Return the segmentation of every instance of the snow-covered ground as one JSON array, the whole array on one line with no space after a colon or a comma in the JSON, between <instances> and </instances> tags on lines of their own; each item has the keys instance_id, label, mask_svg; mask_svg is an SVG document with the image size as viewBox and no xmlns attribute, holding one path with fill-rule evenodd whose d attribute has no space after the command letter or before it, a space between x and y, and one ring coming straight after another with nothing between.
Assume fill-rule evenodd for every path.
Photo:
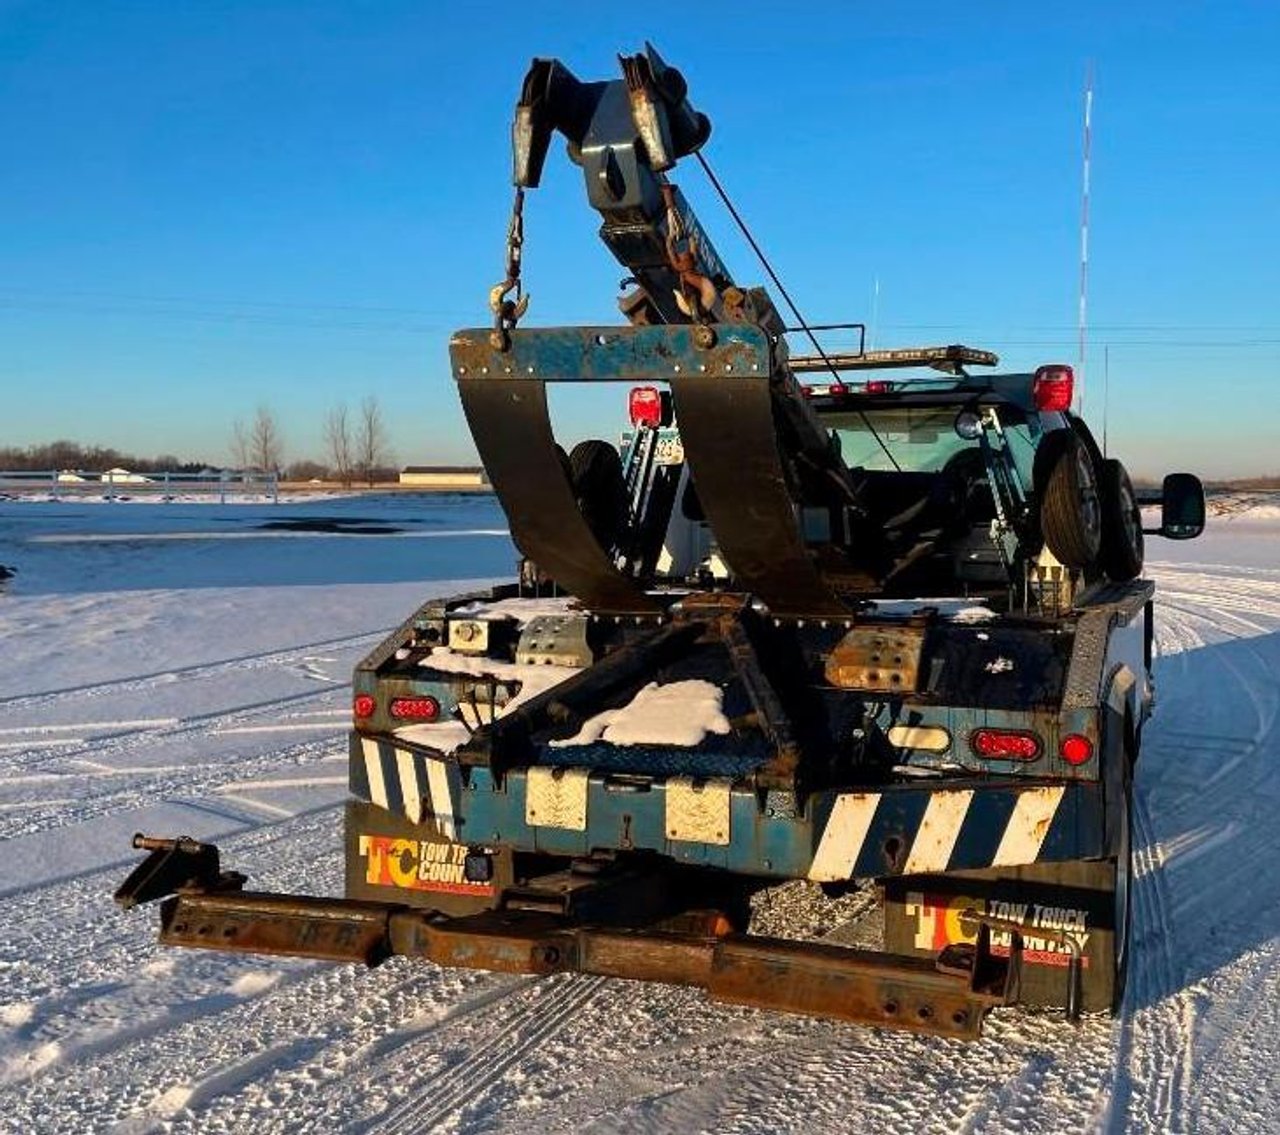
<instances>
[{"instance_id":1,"label":"snow-covered ground","mask_svg":"<svg viewBox=\"0 0 1280 1135\"><path fill-rule=\"evenodd\" d=\"M537 980L441 970L395 958L377 970L160 949L154 944L155 910L117 911L110 894L136 859L127 842L136 829L213 838L256 887L341 892L340 809L346 782L344 736L351 664L426 596L461 589L457 581L508 575L515 557L492 499L394 496L233 506L0 502L0 563L18 567L0 605L0 1131L230 1132L605 1131L1276 1131L1280 1087L1280 518L1258 509L1235 511L1190 545L1152 541L1150 572L1159 582L1159 714L1147 729L1139 778L1136 956L1124 1015L1070 1026L1050 1015L998 1010L974 1045L708 1004L696 991L577 976Z\"/></svg>"}]
</instances>

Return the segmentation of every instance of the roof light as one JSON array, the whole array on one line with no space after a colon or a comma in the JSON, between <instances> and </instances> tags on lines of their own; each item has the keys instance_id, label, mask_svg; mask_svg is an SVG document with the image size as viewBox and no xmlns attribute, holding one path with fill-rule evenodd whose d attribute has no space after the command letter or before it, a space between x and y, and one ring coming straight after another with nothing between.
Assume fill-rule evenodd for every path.
<instances>
[{"instance_id":1,"label":"roof light","mask_svg":"<svg viewBox=\"0 0 1280 1135\"><path fill-rule=\"evenodd\" d=\"M1023 760L1033 760L1040 754L1040 740L1035 734L1022 731L982 728L975 731L970 737L970 746L978 756L990 759Z\"/></svg>"},{"instance_id":2,"label":"roof light","mask_svg":"<svg viewBox=\"0 0 1280 1135\"><path fill-rule=\"evenodd\" d=\"M665 424L663 398L658 388L651 386L638 386L631 389L628 400L628 410L631 423L635 428L646 427L657 428Z\"/></svg>"},{"instance_id":3,"label":"roof light","mask_svg":"<svg viewBox=\"0 0 1280 1135\"><path fill-rule=\"evenodd\" d=\"M430 695L420 697L396 698L391 701L389 708L390 715L395 719L404 720L434 721L439 717L440 707L438 700Z\"/></svg>"},{"instance_id":4,"label":"roof light","mask_svg":"<svg viewBox=\"0 0 1280 1135\"><path fill-rule=\"evenodd\" d=\"M1033 396L1037 410L1044 412L1061 412L1070 409L1073 400L1074 384L1074 374L1071 366L1060 364L1041 366L1035 373L1033 384Z\"/></svg>"},{"instance_id":5,"label":"roof light","mask_svg":"<svg viewBox=\"0 0 1280 1135\"><path fill-rule=\"evenodd\" d=\"M1059 747L1060 754L1065 761L1074 766L1080 765L1086 762L1091 758L1093 751L1093 743L1088 737L1078 734L1070 734L1061 739Z\"/></svg>"},{"instance_id":6,"label":"roof light","mask_svg":"<svg viewBox=\"0 0 1280 1135\"><path fill-rule=\"evenodd\" d=\"M355 717L360 718L367 718L372 716L376 709L376 701L374 697L368 694L356 694L353 700L353 712Z\"/></svg>"}]
</instances>

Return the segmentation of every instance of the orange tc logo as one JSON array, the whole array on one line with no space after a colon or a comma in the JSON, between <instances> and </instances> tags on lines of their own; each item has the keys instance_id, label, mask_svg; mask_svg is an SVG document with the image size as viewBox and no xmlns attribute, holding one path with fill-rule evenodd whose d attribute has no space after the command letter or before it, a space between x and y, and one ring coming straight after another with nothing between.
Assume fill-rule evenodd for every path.
<instances>
[{"instance_id":1,"label":"orange tc logo","mask_svg":"<svg viewBox=\"0 0 1280 1135\"><path fill-rule=\"evenodd\" d=\"M495 889L491 882L468 881L465 877L466 846L461 844L362 834L358 839L359 854L366 859L366 882L373 885L462 894L493 894Z\"/></svg>"}]
</instances>

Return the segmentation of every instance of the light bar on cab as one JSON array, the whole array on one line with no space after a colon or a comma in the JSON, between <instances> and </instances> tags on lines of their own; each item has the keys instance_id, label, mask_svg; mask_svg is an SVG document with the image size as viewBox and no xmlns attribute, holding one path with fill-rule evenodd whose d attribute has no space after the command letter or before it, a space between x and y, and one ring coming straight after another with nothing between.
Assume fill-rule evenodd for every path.
<instances>
[{"instance_id":1,"label":"light bar on cab","mask_svg":"<svg viewBox=\"0 0 1280 1135\"><path fill-rule=\"evenodd\" d=\"M999 359L995 353L958 344L946 346L907 348L867 351L855 354L829 353L824 356L792 356L787 364L793 373L810 373L835 370L844 371L865 369L928 366L952 374L958 367L967 365L990 366L998 365Z\"/></svg>"}]
</instances>

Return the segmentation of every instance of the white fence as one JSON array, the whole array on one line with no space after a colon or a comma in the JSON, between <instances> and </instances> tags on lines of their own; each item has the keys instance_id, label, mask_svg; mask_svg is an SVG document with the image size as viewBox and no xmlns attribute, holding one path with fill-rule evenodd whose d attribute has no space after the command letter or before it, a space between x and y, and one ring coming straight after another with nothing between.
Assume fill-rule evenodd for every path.
<instances>
[{"instance_id":1,"label":"white fence","mask_svg":"<svg viewBox=\"0 0 1280 1135\"><path fill-rule=\"evenodd\" d=\"M117 471L90 473L75 471L0 471L0 495L37 495L64 498L100 497L110 500L123 500L140 497L157 497L163 501L188 496L217 496L223 504L229 496L249 496L269 497L273 503L278 502L278 474L230 470L187 473L166 471L142 474Z\"/></svg>"}]
</instances>

